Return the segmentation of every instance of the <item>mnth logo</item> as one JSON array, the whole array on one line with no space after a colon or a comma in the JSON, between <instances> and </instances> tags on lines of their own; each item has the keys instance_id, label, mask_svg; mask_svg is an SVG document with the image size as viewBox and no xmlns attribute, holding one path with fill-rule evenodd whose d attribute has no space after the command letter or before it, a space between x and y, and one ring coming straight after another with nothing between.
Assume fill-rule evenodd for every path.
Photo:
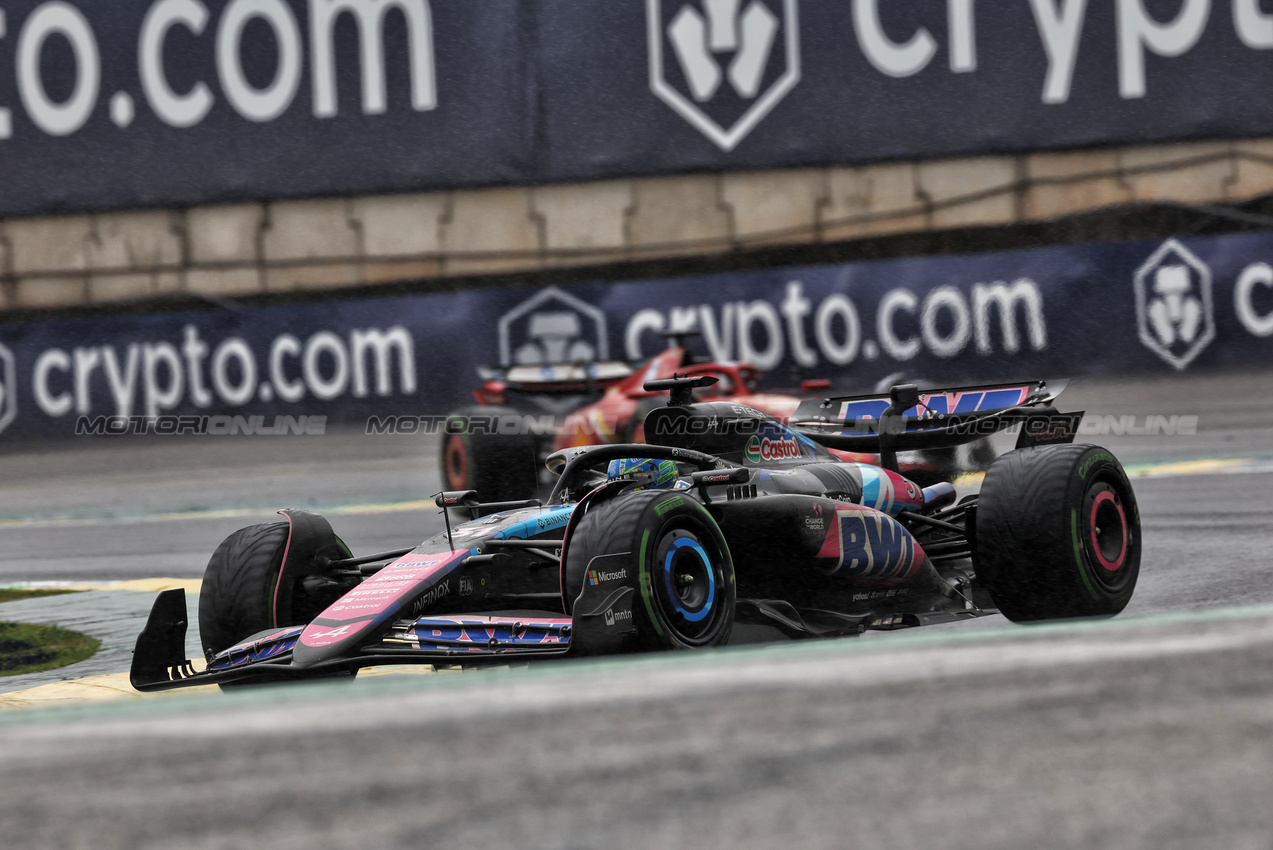
<instances>
[{"instance_id":1,"label":"mnth logo","mask_svg":"<svg viewBox=\"0 0 1273 850\"><path fill-rule=\"evenodd\" d=\"M651 91L724 151L732 151L797 84L801 75L798 0L647 0L650 79Z\"/></svg>"},{"instance_id":2,"label":"mnth logo","mask_svg":"<svg viewBox=\"0 0 1273 850\"><path fill-rule=\"evenodd\" d=\"M1134 279L1139 337L1144 345L1177 370L1183 370L1214 340L1216 333L1212 288L1212 273L1210 268L1178 241L1172 238L1162 245L1137 272Z\"/></svg>"},{"instance_id":3,"label":"mnth logo","mask_svg":"<svg viewBox=\"0 0 1273 850\"><path fill-rule=\"evenodd\" d=\"M603 616L606 627L612 627L616 625L631 621L633 615L631 609L622 609L617 611L613 609L607 609Z\"/></svg>"},{"instance_id":4,"label":"mnth logo","mask_svg":"<svg viewBox=\"0 0 1273 850\"><path fill-rule=\"evenodd\" d=\"M16 358L10 349L0 343L0 433L3 433L16 417L18 388L16 378Z\"/></svg>"}]
</instances>

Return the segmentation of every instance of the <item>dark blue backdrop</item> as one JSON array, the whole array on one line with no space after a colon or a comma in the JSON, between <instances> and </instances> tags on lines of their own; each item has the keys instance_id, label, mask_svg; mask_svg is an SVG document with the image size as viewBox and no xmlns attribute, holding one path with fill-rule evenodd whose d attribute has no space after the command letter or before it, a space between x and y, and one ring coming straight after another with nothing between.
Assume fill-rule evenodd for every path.
<instances>
[{"instance_id":1,"label":"dark blue backdrop","mask_svg":"<svg viewBox=\"0 0 1273 850\"><path fill-rule=\"evenodd\" d=\"M877 5L867 0L726 0L712 7L730 13L716 21L702 0L343 0L337 6L365 11L370 43L382 45L385 60L384 111L364 97L360 30L352 13L340 14L330 28L332 49L312 37L312 12L337 0L75 0L54 10L33 0L10 0L0 48L0 215L565 180L700 170L757 168L1273 133L1273 0L1215 0L1194 27L1184 14L1169 49L1150 50L1145 37L1119 41L1118 9L1146 9L1154 21L1170 23L1201 0L1111 0L1087 5L1072 42L1055 42L1074 67L1051 98L1044 98L1050 63L1034 9L1057 9L1056 0L878 2L880 36L896 47L914 39L924 62L886 73L853 13ZM154 88L158 79L179 100L205 88L211 104L185 127L163 122L142 77ZM141 35L148 14L203 9L202 27L179 23L162 30L156 73L143 71ZM279 82L278 114L245 114L224 83L238 66L247 87L260 93ZM317 60L332 57L335 114L316 115ZM231 11L274 9L271 26L259 15L247 19L238 38L225 24ZM970 39L950 32L947 8L970 8ZM64 30L79 28L96 48L97 61L74 52ZM433 76L432 100L412 87L412 62ZM279 62L280 43L295 43L296 72L290 78ZM426 37L409 40L407 20L427 22ZM1235 3L1250 12L1242 35L1232 14ZM91 68L100 68L100 85L89 86ZM39 60L22 71L24 51ZM1143 78L1144 95L1127 89Z\"/></svg>"},{"instance_id":2,"label":"dark blue backdrop","mask_svg":"<svg viewBox=\"0 0 1273 850\"><path fill-rule=\"evenodd\" d=\"M1261 366L1273 361L1273 233L1188 240L1069 246L961 257L937 257L759 271L540 290L514 288L273 307L0 326L0 440L72 434L76 415L175 413L324 415L350 422L388 413L438 414L466 403L478 382L477 365L549 357L643 357L663 346L657 331L686 327L703 333L692 342L700 355L757 361L767 367L769 387L795 386L801 378L829 377L842 389L866 387L892 373L941 383L1111 373L1167 377L1183 370Z\"/></svg>"}]
</instances>

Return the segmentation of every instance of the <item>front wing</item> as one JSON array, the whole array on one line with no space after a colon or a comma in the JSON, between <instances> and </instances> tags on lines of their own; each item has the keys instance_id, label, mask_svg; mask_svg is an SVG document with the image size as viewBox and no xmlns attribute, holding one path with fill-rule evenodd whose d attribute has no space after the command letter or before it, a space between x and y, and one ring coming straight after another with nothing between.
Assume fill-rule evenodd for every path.
<instances>
[{"instance_id":1,"label":"front wing","mask_svg":"<svg viewBox=\"0 0 1273 850\"><path fill-rule=\"evenodd\" d=\"M315 678L352 672L364 667L391 664L493 664L558 657L571 652L572 618L502 617L473 614L434 616L398 620L385 632L339 656L310 664L295 664L292 651L305 627L301 626L271 630L254 635L213 657L202 671L184 655L188 618L184 589L163 591L154 603L146 625L137 640L130 676L132 686L139 691L155 691L199 685L261 682Z\"/></svg>"}]
</instances>

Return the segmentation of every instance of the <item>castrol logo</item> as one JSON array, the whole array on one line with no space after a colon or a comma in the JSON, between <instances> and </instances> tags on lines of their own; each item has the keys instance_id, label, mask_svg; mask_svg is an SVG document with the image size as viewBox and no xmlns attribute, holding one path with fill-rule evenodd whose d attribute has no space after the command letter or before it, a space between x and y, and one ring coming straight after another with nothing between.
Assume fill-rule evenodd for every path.
<instances>
[{"instance_id":1,"label":"castrol logo","mask_svg":"<svg viewBox=\"0 0 1273 850\"><path fill-rule=\"evenodd\" d=\"M746 447L746 456L748 460L755 463L766 462L778 462L802 458L802 453L798 442L790 437L777 439L756 435L751 438Z\"/></svg>"}]
</instances>

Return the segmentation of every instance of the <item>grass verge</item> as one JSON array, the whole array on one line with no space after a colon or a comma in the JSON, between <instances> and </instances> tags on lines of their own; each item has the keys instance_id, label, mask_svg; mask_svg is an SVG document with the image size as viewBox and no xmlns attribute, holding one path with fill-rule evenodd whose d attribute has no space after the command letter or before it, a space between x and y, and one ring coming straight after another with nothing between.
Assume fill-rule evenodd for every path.
<instances>
[{"instance_id":1,"label":"grass verge","mask_svg":"<svg viewBox=\"0 0 1273 850\"><path fill-rule=\"evenodd\" d=\"M0 622L0 677L38 672L68 665L91 657L100 648L100 641L84 634L52 626Z\"/></svg>"},{"instance_id":2,"label":"grass verge","mask_svg":"<svg viewBox=\"0 0 1273 850\"><path fill-rule=\"evenodd\" d=\"M55 589L41 589L7 588L0 587L0 603L67 594L78 591Z\"/></svg>"}]
</instances>

